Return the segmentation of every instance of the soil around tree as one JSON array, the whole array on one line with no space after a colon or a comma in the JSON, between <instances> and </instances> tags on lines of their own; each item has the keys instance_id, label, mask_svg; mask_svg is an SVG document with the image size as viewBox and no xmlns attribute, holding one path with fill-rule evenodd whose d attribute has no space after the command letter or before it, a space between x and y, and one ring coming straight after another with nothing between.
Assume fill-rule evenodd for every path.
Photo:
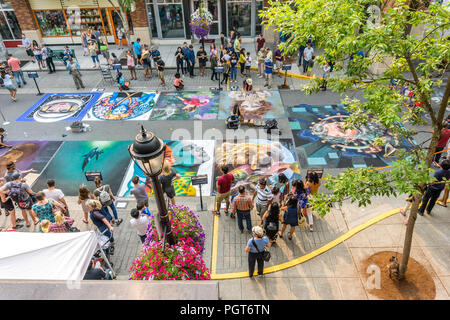
<instances>
[{"instance_id":1,"label":"soil around tree","mask_svg":"<svg viewBox=\"0 0 450 320\"><path fill-rule=\"evenodd\" d=\"M405 279L399 281L397 280L392 280L389 276L389 272L388 267L390 258L396 255L396 252L390 251L381 251L383 252L378 252L364 260L362 272L366 280L374 274L372 273L367 273L368 267L372 264L379 266L381 270L380 289L367 289L367 285L366 288L367 292L381 299L388 300L434 300L436 295L436 289L434 281L427 269L414 259L409 257L408 268L405 275ZM402 253L397 253L398 262L400 263L402 257ZM372 284L374 282L369 280Z\"/></svg>"}]
</instances>

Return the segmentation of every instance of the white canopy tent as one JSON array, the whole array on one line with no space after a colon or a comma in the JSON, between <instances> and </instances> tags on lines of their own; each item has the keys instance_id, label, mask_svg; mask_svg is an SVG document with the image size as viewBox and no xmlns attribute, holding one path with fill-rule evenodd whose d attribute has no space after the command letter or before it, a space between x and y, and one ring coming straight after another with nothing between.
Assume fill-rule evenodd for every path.
<instances>
[{"instance_id":1,"label":"white canopy tent","mask_svg":"<svg viewBox=\"0 0 450 320\"><path fill-rule=\"evenodd\" d=\"M89 231L85 232L65 233L46 233L0 232L0 280L71 280L73 281L82 280L93 255L100 247L99 241L94 231Z\"/></svg>"}]
</instances>

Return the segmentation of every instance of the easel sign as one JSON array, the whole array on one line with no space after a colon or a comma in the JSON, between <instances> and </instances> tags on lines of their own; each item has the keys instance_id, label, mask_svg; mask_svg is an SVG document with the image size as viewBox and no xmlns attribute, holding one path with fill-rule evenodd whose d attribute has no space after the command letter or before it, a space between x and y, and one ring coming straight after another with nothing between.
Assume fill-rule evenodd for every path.
<instances>
[{"instance_id":1,"label":"easel sign","mask_svg":"<svg viewBox=\"0 0 450 320\"><path fill-rule=\"evenodd\" d=\"M320 180L322 178L324 171L323 169L308 169L307 172L306 176L308 177L311 174L309 173L313 173L313 172L317 174Z\"/></svg>"},{"instance_id":2,"label":"easel sign","mask_svg":"<svg viewBox=\"0 0 450 320\"><path fill-rule=\"evenodd\" d=\"M102 182L103 180L102 175L100 171L88 171L84 173L87 180L88 181L94 181L96 177L99 177Z\"/></svg>"},{"instance_id":3,"label":"easel sign","mask_svg":"<svg viewBox=\"0 0 450 320\"><path fill-rule=\"evenodd\" d=\"M197 207L197 211L206 211L207 209L206 204L204 207L202 196L202 190L201 186L205 184L208 184L208 176L206 175L198 175L200 176L195 176L191 178L192 187L193 186L199 185L200 201L200 205L201 206Z\"/></svg>"}]
</instances>

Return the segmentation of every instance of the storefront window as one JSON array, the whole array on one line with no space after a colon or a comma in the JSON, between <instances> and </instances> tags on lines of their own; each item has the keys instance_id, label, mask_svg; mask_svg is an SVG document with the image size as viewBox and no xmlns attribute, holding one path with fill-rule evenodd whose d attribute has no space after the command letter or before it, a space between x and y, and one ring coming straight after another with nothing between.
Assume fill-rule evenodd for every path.
<instances>
[{"instance_id":1,"label":"storefront window","mask_svg":"<svg viewBox=\"0 0 450 320\"><path fill-rule=\"evenodd\" d=\"M10 1L0 0L0 32L2 36L3 40L8 40L21 39L21 34L22 32L17 20L16 16L10 4Z\"/></svg>"},{"instance_id":2,"label":"storefront window","mask_svg":"<svg viewBox=\"0 0 450 320\"><path fill-rule=\"evenodd\" d=\"M261 10L263 10L263 5L264 5L263 1L258 1L260 0L256 1L256 26L255 30L256 34L255 36L262 34L263 28L262 23L263 19L259 16Z\"/></svg>"},{"instance_id":3,"label":"storefront window","mask_svg":"<svg viewBox=\"0 0 450 320\"><path fill-rule=\"evenodd\" d=\"M148 2L147 5L148 21L150 28L152 37L157 37L156 16L155 18L155 16L153 4L152 2Z\"/></svg>"},{"instance_id":4,"label":"storefront window","mask_svg":"<svg viewBox=\"0 0 450 320\"><path fill-rule=\"evenodd\" d=\"M60 10L51 10L47 11L34 11L41 32L44 37L61 36L70 36L67 26L65 18L63 12Z\"/></svg>"},{"instance_id":5,"label":"storefront window","mask_svg":"<svg viewBox=\"0 0 450 320\"><path fill-rule=\"evenodd\" d=\"M228 33L232 27L243 36L251 36L251 1L240 1L238 2L227 2L227 9L228 29Z\"/></svg>"},{"instance_id":6,"label":"storefront window","mask_svg":"<svg viewBox=\"0 0 450 320\"><path fill-rule=\"evenodd\" d=\"M109 22L107 18L107 9L103 8L101 10L101 16L103 21L103 25L105 29L105 31L107 35L111 35L110 27Z\"/></svg>"},{"instance_id":7,"label":"storefront window","mask_svg":"<svg viewBox=\"0 0 450 320\"><path fill-rule=\"evenodd\" d=\"M4 40L9 39L13 39L11 32L6 21L6 19L3 12L0 12L0 32Z\"/></svg>"},{"instance_id":8,"label":"storefront window","mask_svg":"<svg viewBox=\"0 0 450 320\"><path fill-rule=\"evenodd\" d=\"M158 8L161 25L162 37L165 38L184 38L185 36L184 29L183 12L181 4L167 4L165 5L158 5Z\"/></svg>"}]
</instances>

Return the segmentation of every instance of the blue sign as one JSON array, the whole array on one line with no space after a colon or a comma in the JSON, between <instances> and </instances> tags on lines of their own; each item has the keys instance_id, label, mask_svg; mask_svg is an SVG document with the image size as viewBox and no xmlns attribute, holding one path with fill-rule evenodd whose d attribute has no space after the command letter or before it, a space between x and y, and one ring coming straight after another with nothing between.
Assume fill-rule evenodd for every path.
<instances>
[{"instance_id":1,"label":"blue sign","mask_svg":"<svg viewBox=\"0 0 450 320\"><path fill-rule=\"evenodd\" d=\"M223 73L224 71L224 67L215 67L215 72L218 73Z\"/></svg>"},{"instance_id":2,"label":"blue sign","mask_svg":"<svg viewBox=\"0 0 450 320\"><path fill-rule=\"evenodd\" d=\"M28 77L32 79L35 78L39 78L38 72L28 72Z\"/></svg>"},{"instance_id":3,"label":"blue sign","mask_svg":"<svg viewBox=\"0 0 450 320\"><path fill-rule=\"evenodd\" d=\"M292 69L292 65L283 65L282 68L283 71L287 71Z\"/></svg>"}]
</instances>

